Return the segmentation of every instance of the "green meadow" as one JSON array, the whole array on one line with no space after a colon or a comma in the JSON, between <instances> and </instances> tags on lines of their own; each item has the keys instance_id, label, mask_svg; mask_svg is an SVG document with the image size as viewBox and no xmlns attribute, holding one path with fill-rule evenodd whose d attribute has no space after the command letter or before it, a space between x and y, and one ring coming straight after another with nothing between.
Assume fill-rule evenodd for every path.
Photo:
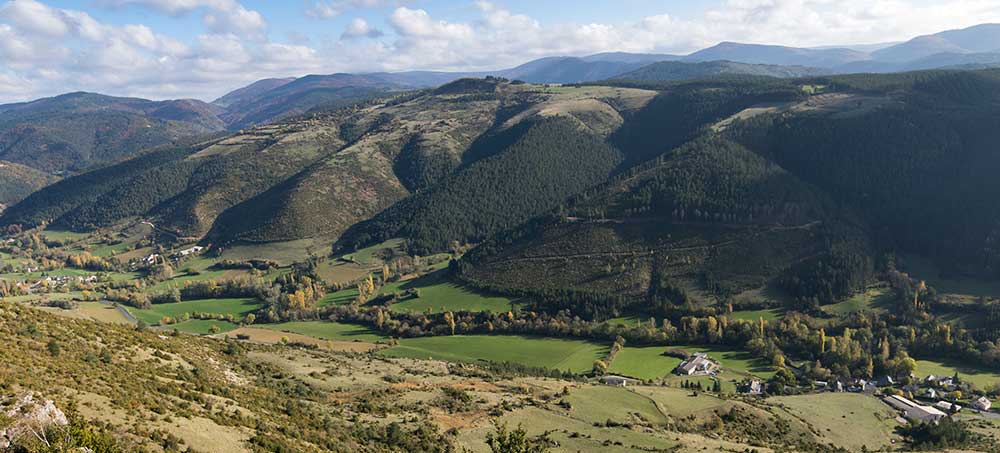
<instances>
[{"instance_id":1,"label":"green meadow","mask_svg":"<svg viewBox=\"0 0 1000 453\"><path fill-rule=\"evenodd\" d=\"M782 309L776 308L774 309L752 310L746 310L734 311L732 314L733 319L741 320L756 321L762 318L767 321L773 321L783 319L785 311Z\"/></svg>"},{"instance_id":2,"label":"green meadow","mask_svg":"<svg viewBox=\"0 0 1000 453\"><path fill-rule=\"evenodd\" d=\"M891 295L888 289L884 288L868 288L865 292L857 294L841 302L821 307L824 312L836 316L846 316L862 310L878 310L886 303L890 301Z\"/></svg>"},{"instance_id":3,"label":"green meadow","mask_svg":"<svg viewBox=\"0 0 1000 453\"><path fill-rule=\"evenodd\" d=\"M731 349L720 346L671 345L670 346L632 347L627 346L617 354L609 370L612 373L642 379L654 379L669 376L676 367L682 360L678 358L664 355L664 351L679 349L690 353L701 352L720 363L724 371L742 375L752 375L763 378L768 378L774 375L773 369L762 361L745 351Z\"/></svg>"},{"instance_id":4,"label":"green meadow","mask_svg":"<svg viewBox=\"0 0 1000 453\"><path fill-rule=\"evenodd\" d=\"M942 360L917 360L917 366L915 374L921 377L925 377L930 375L941 376L952 376L957 372L961 380L972 383L977 387L984 390L994 384L1000 384L1000 373L993 372L964 364L951 360L946 359Z\"/></svg>"},{"instance_id":5,"label":"green meadow","mask_svg":"<svg viewBox=\"0 0 1000 453\"><path fill-rule=\"evenodd\" d=\"M232 314L238 317L242 317L249 313L262 308L262 304L254 298L230 298L228 299L207 299L164 304L154 304L148 309L143 310L132 308L128 309L135 317L149 324L157 324L164 316L177 317L186 313Z\"/></svg>"},{"instance_id":6,"label":"green meadow","mask_svg":"<svg viewBox=\"0 0 1000 453\"><path fill-rule=\"evenodd\" d=\"M591 370L594 361L605 356L609 346L584 341L536 337L514 336L455 335L455 336L409 338L399 340L399 345L382 351L385 356L443 360L458 362L473 362L481 360L499 362L511 362L526 365L581 373Z\"/></svg>"},{"instance_id":7,"label":"green meadow","mask_svg":"<svg viewBox=\"0 0 1000 453\"><path fill-rule=\"evenodd\" d=\"M481 311L500 312L506 312L516 308L512 300L506 297L486 295L466 288L448 279L446 270L441 270L420 278L386 284L381 290L381 294L394 293L401 293L412 289L418 291L419 297L410 298L390 306L390 311L418 313L429 312L435 313L446 311L464 311L477 312Z\"/></svg>"}]
</instances>

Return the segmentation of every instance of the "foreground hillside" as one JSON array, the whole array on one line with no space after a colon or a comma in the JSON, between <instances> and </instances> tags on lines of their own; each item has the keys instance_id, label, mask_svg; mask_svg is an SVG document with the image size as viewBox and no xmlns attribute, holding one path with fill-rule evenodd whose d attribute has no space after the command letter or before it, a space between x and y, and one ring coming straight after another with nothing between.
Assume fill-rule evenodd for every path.
<instances>
[{"instance_id":1,"label":"foreground hillside","mask_svg":"<svg viewBox=\"0 0 1000 453\"><path fill-rule=\"evenodd\" d=\"M86 448L98 452L161 451L491 451L486 440L504 425L511 431L523 427L526 442L549 451L807 451L852 451L888 448L904 439L893 432L893 411L868 395L822 393L764 400L680 389L679 384L612 387L586 381L537 376L538 371L502 364L447 364L443 362L383 357L384 344L354 343L374 347L369 353L346 342L319 342L320 347L297 344L270 346L243 341L176 335L60 317L17 305L0 303L0 353L6 365L0 372L0 408L19 403L27 412L51 402L37 417L14 415L7 426L16 446L28 451L44 450L42 442L21 429L32 427L58 449ZM990 438L984 437L971 448L987 446ZM997 430L986 422L983 433Z\"/></svg>"}]
</instances>

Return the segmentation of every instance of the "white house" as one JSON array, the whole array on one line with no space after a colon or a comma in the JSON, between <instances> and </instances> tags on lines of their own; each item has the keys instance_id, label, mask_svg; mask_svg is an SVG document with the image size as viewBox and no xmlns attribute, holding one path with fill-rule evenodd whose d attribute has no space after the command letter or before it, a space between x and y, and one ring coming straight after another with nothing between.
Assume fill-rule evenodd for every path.
<instances>
[{"instance_id":1,"label":"white house","mask_svg":"<svg viewBox=\"0 0 1000 453\"><path fill-rule=\"evenodd\" d=\"M990 400L985 397L980 397L972 402L971 405L974 408L983 411L989 411L992 404Z\"/></svg>"}]
</instances>

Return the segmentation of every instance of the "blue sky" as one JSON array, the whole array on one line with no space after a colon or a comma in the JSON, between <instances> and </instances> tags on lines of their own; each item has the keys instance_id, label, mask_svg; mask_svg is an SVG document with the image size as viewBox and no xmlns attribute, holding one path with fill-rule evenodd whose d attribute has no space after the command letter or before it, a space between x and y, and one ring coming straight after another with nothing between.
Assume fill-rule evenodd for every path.
<instances>
[{"instance_id":1,"label":"blue sky","mask_svg":"<svg viewBox=\"0 0 1000 453\"><path fill-rule=\"evenodd\" d=\"M0 102L11 102L81 90L158 99L191 97L209 100L260 78L296 76L314 73L420 70L477 70L507 68L542 56L583 55L608 51L687 53L725 41L735 41L800 46L845 45L905 40L919 35L986 22L1000 22L1000 0L508 0L0 0Z\"/></svg>"}]
</instances>

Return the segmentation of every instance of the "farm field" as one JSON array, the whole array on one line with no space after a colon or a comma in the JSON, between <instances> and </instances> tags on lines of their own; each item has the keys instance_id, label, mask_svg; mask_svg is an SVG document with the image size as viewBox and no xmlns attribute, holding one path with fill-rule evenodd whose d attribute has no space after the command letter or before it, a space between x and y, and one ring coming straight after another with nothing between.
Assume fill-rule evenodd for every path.
<instances>
[{"instance_id":1,"label":"farm field","mask_svg":"<svg viewBox=\"0 0 1000 453\"><path fill-rule=\"evenodd\" d=\"M915 374L920 377L925 377L930 375L941 376L952 376L957 372L961 380L972 383L977 387L984 390L994 384L1000 384L1000 373L988 371L954 361L948 360L918 360Z\"/></svg>"},{"instance_id":2,"label":"farm field","mask_svg":"<svg viewBox=\"0 0 1000 453\"><path fill-rule=\"evenodd\" d=\"M364 326L328 321L296 321L273 324L259 324L254 327L270 330L293 333L325 340L354 341L361 341L372 342L386 340L387 337Z\"/></svg>"},{"instance_id":3,"label":"farm field","mask_svg":"<svg viewBox=\"0 0 1000 453\"><path fill-rule=\"evenodd\" d=\"M152 325L157 324L164 316L175 317L192 312L216 314L232 314L237 317L241 317L262 307L261 303L254 299L232 298L230 299L207 299L164 304L153 304L150 309L144 310L129 308L130 312L138 319ZM171 326L180 329L182 322Z\"/></svg>"},{"instance_id":4,"label":"farm field","mask_svg":"<svg viewBox=\"0 0 1000 453\"><path fill-rule=\"evenodd\" d=\"M735 311L731 314L734 319L741 320L756 321L762 318L767 321L773 321L783 319L785 311L779 308L773 308L775 309L751 310L743 310Z\"/></svg>"},{"instance_id":5,"label":"farm field","mask_svg":"<svg viewBox=\"0 0 1000 453\"><path fill-rule=\"evenodd\" d=\"M379 252L386 249L397 249L401 248L404 242L402 239L391 239L384 242L361 249L354 252L343 255L343 258L357 262L363 265L370 266L381 263L377 260L375 255Z\"/></svg>"},{"instance_id":6,"label":"farm field","mask_svg":"<svg viewBox=\"0 0 1000 453\"><path fill-rule=\"evenodd\" d=\"M759 359L752 357L748 352L716 346L669 345L669 346L635 347L626 346L615 358L609 370L613 373L643 379L653 379L671 375L672 370L683 360L663 355L666 350L684 350L690 353L702 352L708 354L710 358L719 361L725 372L720 377L724 379L731 374L744 375L752 375L766 379L774 375L774 371Z\"/></svg>"},{"instance_id":7,"label":"farm field","mask_svg":"<svg viewBox=\"0 0 1000 453\"><path fill-rule=\"evenodd\" d=\"M511 362L531 366L575 372L585 372L591 369L595 360L605 356L610 346L583 341L519 336L509 336L458 335L442 337L428 337L401 339L399 345L382 351L385 356L443 360L458 362L472 362L482 360L498 362Z\"/></svg>"},{"instance_id":8,"label":"farm field","mask_svg":"<svg viewBox=\"0 0 1000 453\"><path fill-rule=\"evenodd\" d=\"M900 425L895 421L896 413L878 399L867 395L847 393L822 393L818 394L770 398L769 402L782 409L779 413L801 420L829 441L853 451L861 451L865 446L869 450L882 449L901 439L893 433L894 428Z\"/></svg>"},{"instance_id":9,"label":"farm field","mask_svg":"<svg viewBox=\"0 0 1000 453\"><path fill-rule=\"evenodd\" d=\"M336 283L349 284L367 276L372 271L367 267L348 262L329 260L323 262L317 267L316 272L320 278L329 283Z\"/></svg>"},{"instance_id":10,"label":"farm field","mask_svg":"<svg viewBox=\"0 0 1000 453\"><path fill-rule=\"evenodd\" d=\"M283 266L289 265L297 261L301 261L309 257L310 252L320 253L330 245L320 239L303 239L293 241L264 243L260 244L240 244L225 248L220 259L245 260L264 257L276 262Z\"/></svg>"},{"instance_id":11,"label":"farm field","mask_svg":"<svg viewBox=\"0 0 1000 453\"><path fill-rule=\"evenodd\" d=\"M317 302L319 307L324 307L330 305L342 305L349 304L357 300L359 293L358 289L356 287L352 287L335 292L326 294L324 297Z\"/></svg>"},{"instance_id":12,"label":"farm field","mask_svg":"<svg viewBox=\"0 0 1000 453\"><path fill-rule=\"evenodd\" d=\"M822 306L821 309L828 314L836 316L846 316L862 310L876 310L881 309L883 304L889 301L891 295L886 288L869 288L863 293L857 294L843 301L833 304Z\"/></svg>"},{"instance_id":13,"label":"farm field","mask_svg":"<svg viewBox=\"0 0 1000 453\"><path fill-rule=\"evenodd\" d=\"M905 270L915 277L924 280L941 294L948 295L964 296L973 298L982 297L1000 298L1000 282L955 276L945 276L937 266L929 260L918 256L909 255L905 257Z\"/></svg>"},{"instance_id":14,"label":"farm field","mask_svg":"<svg viewBox=\"0 0 1000 453\"><path fill-rule=\"evenodd\" d=\"M396 312L422 312L464 311L477 312L481 311L500 312L506 312L516 308L511 299L501 296L489 296L471 290L449 280L446 276L446 271L441 270L417 279L396 282L385 285L381 290L382 294L401 292L413 289L418 291L420 297L407 299L391 305L390 310Z\"/></svg>"}]
</instances>

